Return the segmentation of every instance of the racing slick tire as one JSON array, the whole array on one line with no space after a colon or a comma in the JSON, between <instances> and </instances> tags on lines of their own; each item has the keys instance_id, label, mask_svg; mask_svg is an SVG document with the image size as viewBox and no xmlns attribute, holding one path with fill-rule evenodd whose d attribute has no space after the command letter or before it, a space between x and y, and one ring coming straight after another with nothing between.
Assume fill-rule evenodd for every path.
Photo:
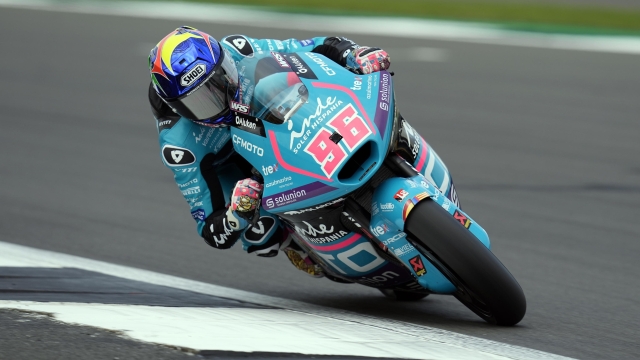
<instances>
[{"instance_id":1,"label":"racing slick tire","mask_svg":"<svg viewBox=\"0 0 640 360\"><path fill-rule=\"evenodd\" d=\"M410 213L404 227L409 239L445 277L455 285L457 289L454 296L476 314L488 322L499 325L510 326L517 324L524 316L526 311L526 301L523 291L517 281L491 251L441 206L430 199L427 199L418 203Z\"/></svg>"}]
</instances>

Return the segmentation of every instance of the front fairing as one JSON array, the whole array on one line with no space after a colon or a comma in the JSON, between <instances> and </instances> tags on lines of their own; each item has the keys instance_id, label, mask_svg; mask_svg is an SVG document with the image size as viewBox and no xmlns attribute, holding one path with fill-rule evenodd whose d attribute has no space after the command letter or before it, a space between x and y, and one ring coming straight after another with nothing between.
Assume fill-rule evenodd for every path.
<instances>
[{"instance_id":1,"label":"front fairing","mask_svg":"<svg viewBox=\"0 0 640 360\"><path fill-rule=\"evenodd\" d=\"M238 63L241 80L241 100L239 104L232 104L232 109L236 110L232 131L232 138L235 149L263 174L265 185L262 204L268 211L279 212L302 208L329 201L354 191L367 181L381 165L391 142L395 105L390 74L384 71L370 75L355 75L324 57L313 53L284 54L267 52L245 59Z\"/></svg>"}]
</instances>

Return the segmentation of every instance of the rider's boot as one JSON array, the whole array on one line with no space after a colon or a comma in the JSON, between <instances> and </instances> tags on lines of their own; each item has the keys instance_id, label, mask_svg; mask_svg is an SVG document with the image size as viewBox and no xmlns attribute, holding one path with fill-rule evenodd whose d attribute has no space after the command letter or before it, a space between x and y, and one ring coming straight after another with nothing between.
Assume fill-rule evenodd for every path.
<instances>
[{"instance_id":1,"label":"rider's boot","mask_svg":"<svg viewBox=\"0 0 640 360\"><path fill-rule=\"evenodd\" d=\"M295 242L291 239L293 235L289 234L282 244L280 248L295 267L313 277L317 278L321 278L325 276L323 269L311 259L307 253Z\"/></svg>"}]
</instances>

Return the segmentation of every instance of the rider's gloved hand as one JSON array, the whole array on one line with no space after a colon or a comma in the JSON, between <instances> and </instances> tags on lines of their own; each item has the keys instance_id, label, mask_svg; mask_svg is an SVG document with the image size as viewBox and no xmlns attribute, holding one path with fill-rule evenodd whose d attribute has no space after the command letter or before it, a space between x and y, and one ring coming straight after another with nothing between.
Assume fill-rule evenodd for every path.
<instances>
[{"instance_id":1,"label":"rider's gloved hand","mask_svg":"<svg viewBox=\"0 0 640 360\"><path fill-rule=\"evenodd\" d=\"M259 217L261 197L263 190L263 185L253 179L247 178L236 183L231 196L231 204L227 213L228 220L232 226L236 230L231 221L230 216L237 218L239 229L244 229L250 224L255 223ZM242 224L242 220L244 220L244 224Z\"/></svg>"},{"instance_id":2,"label":"rider's gloved hand","mask_svg":"<svg viewBox=\"0 0 640 360\"><path fill-rule=\"evenodd\" d=\"M355 72L362 74L368 74L382 70L388 69L390 65L390 58L387 52L379 48L369 47L360 47L353 50L346 56L346 67Z\"/></svg>"}]
</instances>

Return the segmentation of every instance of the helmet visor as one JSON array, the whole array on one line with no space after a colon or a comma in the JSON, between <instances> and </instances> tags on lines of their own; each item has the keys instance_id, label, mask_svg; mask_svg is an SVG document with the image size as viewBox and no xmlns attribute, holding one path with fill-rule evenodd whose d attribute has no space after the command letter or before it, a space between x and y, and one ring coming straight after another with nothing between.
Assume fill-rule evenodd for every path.
<instances>
[{"instance_id":1,"label":"helmet visor","mask_svg":"<svg viewBox=\"0 0 640 360\"><path fill-rule=\"evenodd\" d=\"M213 72L197 87L181 97L174 99L166 100L166 103L180 115L189 119L199 121L214 120L225 113L229 110L229 101L234 98L238 88L238 72L231 58L221 51L221 58L214 68Z\"/></svg>"}]
</instances>

